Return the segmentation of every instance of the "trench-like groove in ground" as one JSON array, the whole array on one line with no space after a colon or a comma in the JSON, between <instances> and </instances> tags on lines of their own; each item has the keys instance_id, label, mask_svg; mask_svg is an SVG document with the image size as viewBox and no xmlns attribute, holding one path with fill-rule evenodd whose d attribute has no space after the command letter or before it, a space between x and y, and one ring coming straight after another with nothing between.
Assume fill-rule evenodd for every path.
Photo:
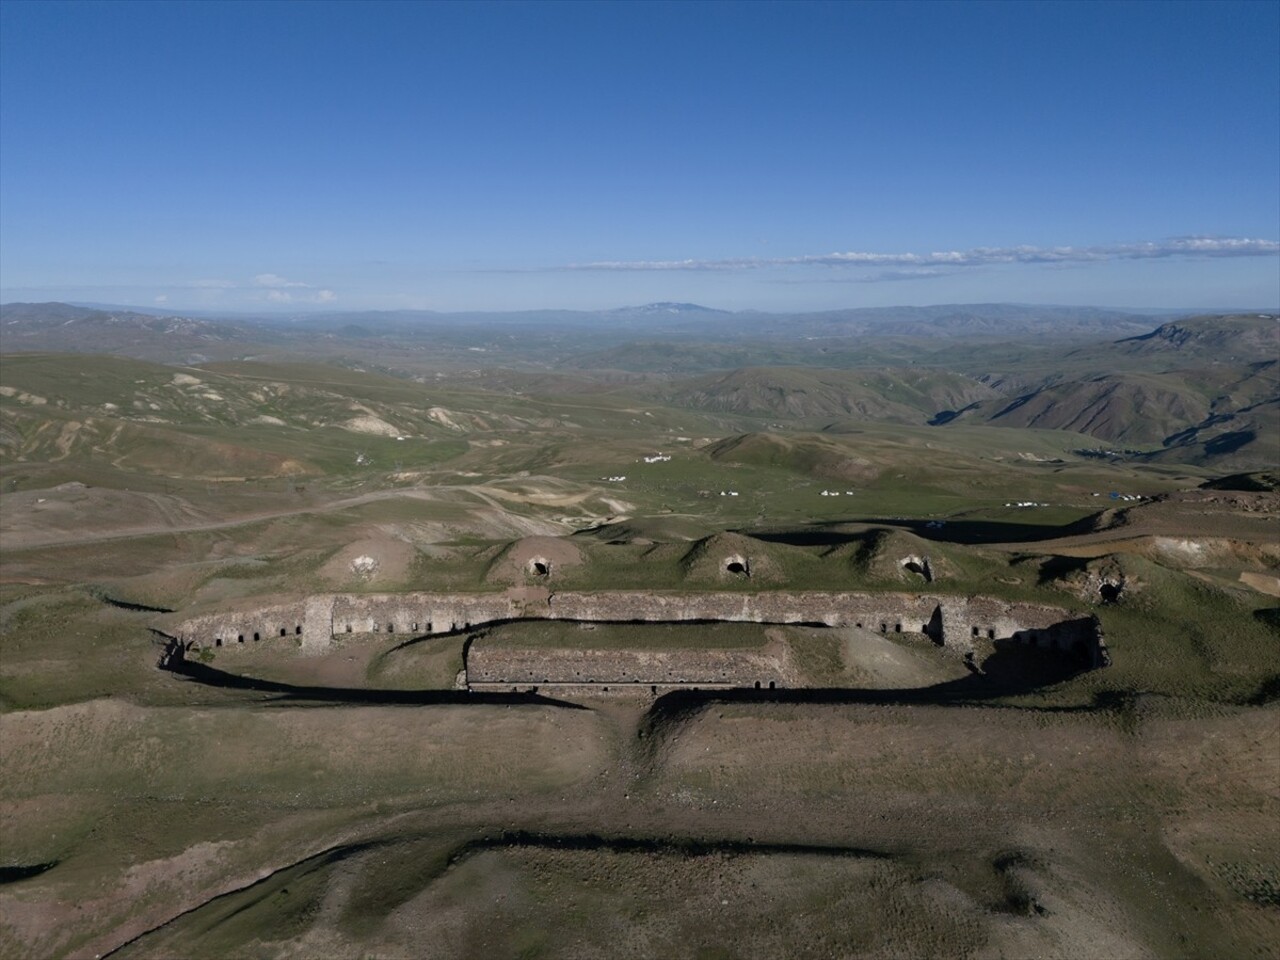
<instances>
[{"instance_id":1,"label":"trench-like groove in ground","mask_svg":"<svg viewBox=\"0 0 1280 960\"><path fill-rule=\"evenodd\" d=\"M449 863L456 863L485 850L505 848L538 848L575 851L604 851L616 853L657 853L693 857L723 854L798 854L885 860L892 858L889 854L869 848L747 840L717 840L693 837L606 836L599 834L557 834L518 830L505 830L493 837L485 837L463 843L449 858Z\"/></svg>"},{"instance_id":2,"label":"trench-like groove in ground","mask_svg":"<svg viewBox=\"0 0 1280 960\"><path fill-rule=\"evenodd\" d=\"M441 877L447 869L483 852L498 849L527 848L566 851L657 854L692 858L719 855L799 855L884 861L893 860L892 854L870 848L785 842L669 836L612 836L588 833L562 834L522 830L503 830L491 836L487 835L459 843L439 859L439 866L423 876L424 883L414 891L421 891ZM400 836L335 847L279 868L248 884L216 895L179 913L101 954L103 960L213 904L266 885L281 874L301 868L322 869L372 850L427 838L411 836ZM246 903L237 913L251 905Z\"/></svg>"},{"instance_id":3,"label":"trench-like groove in ground","mask_svg":"<svg viewBox=\"0 0 1280 960\"><path fill-rule=\"evenodd\" d=\"M1019 690L997 687L984 690L973 685L982 677L972 676L928 687L880 690L829 688L792 688L773 690L758 690L742 688L706 690L694 689L672 691L656 698L639 721L636 731L636 760L643 766L653 766L670 737L677 734L680 728L713 706L733 704L832 706L837 705L980 707L995 710L1056 714L1111 714L1126 717L1132 713L1138 695L1125 691L1098 691L1087 704L1055 706L1004 703L992 698L1033 691L1038 687L1029 685Z\"/></svg>"},{"instance_id":4,"label":"trench-like groove in ground","mask_svg":"<svg viewBox=\"0 0 1280 960\"><path fill-rule=\"evenodd\" d=\"M269 883L281 873L301 867L320 868L332 865L364 852L386 845L389 841L367 841L360 843L343 845L329 849L290 864L278 868L250 883L217 895L179 912L169 919L138 934L99 955L99 960L104 960L149 936L214 903Z\"/></svg>"}]
</instances>

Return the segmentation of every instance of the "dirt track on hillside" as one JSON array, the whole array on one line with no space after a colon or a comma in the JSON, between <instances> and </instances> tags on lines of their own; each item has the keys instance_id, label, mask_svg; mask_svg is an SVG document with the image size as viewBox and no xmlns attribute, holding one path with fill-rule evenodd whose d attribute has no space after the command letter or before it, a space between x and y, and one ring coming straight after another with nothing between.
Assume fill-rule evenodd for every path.
<instances>
[{"instance_id":1,"label":"dirt track on hillside","mask_svg":"<svg viewBox=\"0 0 1280 960\"><path fill-rule=\"evenodd\" d=\"M502 510L499 501L517 501L536 506L582 506L591 498L590 491L575 495L521 495L482 485L439 486L426 489L382 490L294 508L256 511L225 520L206 519L209 514L183 498L170 495L78 486L73 491L60 488L6 494L0 514L0 536L7 552L54 546L70 546L166 534L191 533L229 529L286 517L339 512L371 503L398 499L428 502L462 502ZM559 531L563 525L549 519L542 521Z\"/></svg>"}]
</instances>

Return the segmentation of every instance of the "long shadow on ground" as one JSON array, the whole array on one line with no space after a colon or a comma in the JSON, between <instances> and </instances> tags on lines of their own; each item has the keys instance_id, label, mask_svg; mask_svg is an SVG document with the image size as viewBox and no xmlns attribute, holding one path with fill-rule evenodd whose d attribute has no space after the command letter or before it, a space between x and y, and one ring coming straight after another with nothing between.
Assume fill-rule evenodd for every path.
<instances>
[{"instance_id":1,"label":"long shadow on ground","mask_svg":"<svg viewBox=\"0 0 1280 960\"><path fill-rule=\"evenodd\" d=\"M56 866L58 861L27 865L15 865L0 867L0 885L12 883L38 876Z\"/></svg>"},{"instance_id":2,"label":"long shadow on ground","mask_svg":"<svg viewBox=\"0 0 1280 960\"><path fill-rule=\"evenodd\" d=\"M237 675L181 656L169 655L161 663L161 669L208 686L278 695L271 702L410 706L467 704L534 705L551 706L569 709L589 709L578 704L533 693L473 692L462 690L388 690L297 685Z\"/></svg>"},{"instance_id":3,"label":"long shadow on ground","mask_svg":"<svg viewBox=\"0 0 1280 960\"><path fill-rule=\"evenodd\" d=\"M930 526L937 521L907 519L867 518L849 522L905 530L921 538L937 542L973 545L999 543L1027 543L1051 540L1088 533L1095 532L1095 516L1090 516L1071 523L1058 525L959 519L946 521L942 526ZM824 522L807 529L776 531L741 530L736 532L767 542L775 542L795 546L836 546L867 540L868 531L852 532L832 529L832 523Z\"/></svg>"},{"instance_id":4,"label":"long shadow on ground","mask_svg":"<svg viewBox=\"0 0 1280 960\"><path fill-rule=\"evenodd\" d=\"M661 741L667 731L714 704L916 705L921 706L1002 706L997 698L1031 693L1069 680L1091 669L1077 658L1057 651L1032 650L1018 644L997 642L996 651L967 677L923 687L892 689L831 688L680 690L661 695L653 703L637 728L640 740ZM1133 697L1124 693L1100 692L1091 704L1080 706L1012 706L1008 708L1042 712L1079 712L1112 711L1126 708Z\"/></svg>"},{"instance_id":5,"label":"long shadow on ground","mask_svg":"<svg viewBox=\"0 0 1280 960\"><path fill-rule=\"evenodd\" d=\"M997 642L996 651L966 677L921 688L891 689L835 688L680 690L657 697L647 714L639 735L715 703L738 702L761 703L970 705L987 702L999 697L1029 693L1070 679L1090 669L1076 657L1054 651L1032 650L1012 642ZM170 644L160 662L160 668L203 685L277 695L274 702L296 702L419 706L487 704L556 706L571 709L590 709L579 704L530 692L479 692L463 690L388 690L299 685L238 675L186 658L186 649L176 642ZM1094 707L1041 709L1114 709L1115 703L1101 703Z\"/></svg>"}]
</instances>

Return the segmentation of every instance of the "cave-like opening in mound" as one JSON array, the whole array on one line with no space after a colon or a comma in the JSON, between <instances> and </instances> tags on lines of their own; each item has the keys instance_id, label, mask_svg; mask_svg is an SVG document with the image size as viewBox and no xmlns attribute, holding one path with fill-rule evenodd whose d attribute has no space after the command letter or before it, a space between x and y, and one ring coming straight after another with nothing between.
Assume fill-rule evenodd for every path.
<instances>
[{"instance_id":1,"label":"cave-like opening in mound","mask_svg":"<svg viewBox=\"0 0 1280 960\"><path fill-rule=\"evenodd\" d=\"M902 567L909 572L919 575L927 582L932 582L933 576L928 557L921 557L912 555L904 558L901 562Z\"/></svg>"},{"instance_id":2,"label":"cave-like opening in mound","mask_svg":"<svg viewBox=\"0 0 1280 960\"><path fill-rule=\"evenodd\" d=\"M734 555L725 559L724 564L724 568L725 572L731 575L745 578L750 576L749 564L746 558L739 555Z\"/></svg>"},{"instance_id":3,"label":"cave-like opening in mound","mask_svg":"<svg viewBox=\"0 0 1280 960\"><path fill-rule=\"evenodd\" d=\"M550 576L551 566L549 559L541 557L535 557L530 560L527 565L527 571L530 576L544 578Z\"/></svg>"},{"instance_id":4,"label":"cave-like opening in mound","mask_svg":"<svg viewBox=\"0 0 1280 960\"><path fill-rule=\"evenodd\" d=\"M1107 604L1115 603L1119 600L1123 590L1123 582L1103 581L1099 586L1099 593L1102 603Z\"/></svg>"}]
</instances>

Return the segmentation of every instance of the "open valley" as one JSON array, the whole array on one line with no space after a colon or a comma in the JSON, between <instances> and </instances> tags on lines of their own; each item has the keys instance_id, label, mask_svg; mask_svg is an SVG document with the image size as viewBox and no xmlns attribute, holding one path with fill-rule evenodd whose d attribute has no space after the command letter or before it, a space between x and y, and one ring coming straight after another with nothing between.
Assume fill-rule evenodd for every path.
<instances>
[{"instance_id":1,"label":"open valley","mask_svg":"<svg viewBox=\"0 0 1280 960\"><path fill-rule=\"evenodd\" d=\"M889 956L1266 956L1280 931L1280 787L1278 586L1280 513L1269 430L1230 445L1072 432L1097 395L1053 401L1081 405L1056 426L940 417L940 410L1002 395L973 374L762 367L683 380L562 371L548 389L497 368L422 376L369 372L335 354L303 365L246 361L170 365L103 354L17 353L5 356L0 399L0 534L3 546L0 769L5 770L0 942L11 956ZM1180 438L1202 413L1191 406L1161 429ZM1275 319L1231 322L1273 344ZM1204 317L1178 323L1209 335L1232 325ZM1274 383L1261 393L1236 407L1278 402Z\"/></svg>"},{"instance_id":2,"label":"open valley","mask_svg":"<svg viewBox=\"0 0 1280 960\"><path fill-rule=\"evenodd\" d=\"M806 0L0 0L0 960L1280 960L1280 0L974 2Z\"/></svg>"}]
</instances>

